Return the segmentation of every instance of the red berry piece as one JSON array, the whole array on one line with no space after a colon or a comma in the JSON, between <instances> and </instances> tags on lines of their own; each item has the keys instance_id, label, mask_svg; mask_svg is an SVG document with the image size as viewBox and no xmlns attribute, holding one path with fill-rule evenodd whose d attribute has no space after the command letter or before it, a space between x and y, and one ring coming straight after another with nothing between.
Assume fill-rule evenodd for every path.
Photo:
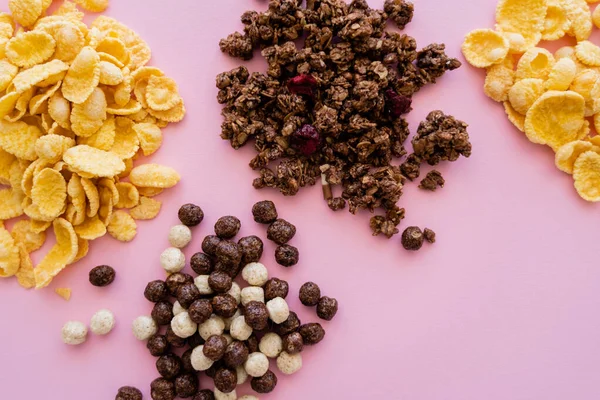
<instances>
[{"instance_id":1,"label":"red berry piece","mask_svg":"<svg viewBox=\"0 0 600 400\"><path fill-rule=\"evenodd\" d=\"M406 96L400 95L392 89L385 90L386 104L386 109L390 116L394 118L397 118L404 114L408 113L411 109L412 99Z\"/></svg>"},{"instance_id":2,"label":"red berry piece","mask_svg":"<svg viewBox=\"0 0 600 400\"><path fill-rule=\"evenodd\" d=\"M312 76L307 74L301 74L290 79L287 84L288 89L291 93L310 96L314 97L317 87L317 83L316 79Z\"/></svg>"},{"instance_id":3,"label":"red berry piece","mask_svg":"<svg viewBox=\"0 0 600 400\"><path fill-rule=\"evenodd\" d=\"M292 135L291 142L291 146L302 153L303 155L308 156L316 152L319 147L321 143L321 137L319 133L312 125L306 124L300 128Z\"/></svg>"}]
</instances>

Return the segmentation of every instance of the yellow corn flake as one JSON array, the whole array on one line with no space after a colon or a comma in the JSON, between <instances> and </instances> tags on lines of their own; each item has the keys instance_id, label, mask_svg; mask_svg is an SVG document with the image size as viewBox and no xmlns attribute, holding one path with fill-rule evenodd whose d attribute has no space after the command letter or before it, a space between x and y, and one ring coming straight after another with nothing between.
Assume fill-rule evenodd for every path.
<instances>
[{"instance_id":1,"label":"yellow corn flake","mask_svg":"<svg viewBox=\"0 0 600 400\"><path fill-rule=\"evenodd\" d=\"M86 219L83 223L79 225L74 227L75 231L80 238L87 240L94 240L101 237L105 235L107 231L106 226L99 218L97 214L96 216Z\"/></svg>"},{"instance_id":2,"label":"yellow corn flake","mask_svg":"<svg viewBox=\"0 0 600 400\"><path fill-rule=\"evenodd\" d=\"M50 227L51 223L52 222L46 221L41 221L33 219L30 219L31 225L31 230L35 233L39 233L39 234L43 233Z\"/></svg>"},{"instance_id":3,"label":"yellow corn flake","mask_svg":"<svg viewBox=\"0 0 600 400\"><path fill-rule=\"evenodd\" d=\"M59 60L52 60L46 63L34 66L17 74L12 83L16 92L21 93L51 77L56 76L69 69L69 65Z\"/></svg>"},{"instance_id":4,"label":"yellow corn flake","mask_svg":"<svg viewBox=\"0 0 600 400\"><path fill-rule=\"evenodd\" d=\"M557 40L563 37L566 33L570 26L570 22L567 16L566 11L559 1L549 2L544 23L544 28L542 32L542 39L550 41Z\"/></svg>"},{"instance_id":5,"label":"yellow corn flake","mask_svg":"<svg viewBox=\"0 0 600 400\"><path fill-rule=\"evenodd\" d=\"M127 118L121 117L116 117L116 132L113 147L111 148L111 152L117 155L122 159L128 159L134 156L139 149L139 139L137 134L133 127L133 121Z\"/></svg>"},{"instance_id":6,"label":"yellow corn flake","mask_svg":"<svg viewBox=\"0 0 600 400\"><path fill-rule=\"evenodd\" d=\"M481 60L486 67L494 63L500 62L505 58L508 51L508 44L502 35L490 30L486 30L492 33L477 35L477 30L468 35L463 48L472 58ZM166 111L171 109L181 101L176 83L173 79L166 77L150 76L146 92L146 99L150 108L157 111Z\"/></svg>"},{"instance_id":7,"label":"yellow corn flake","mask_svg":"<svg viewBox=\"0 0 600 400\"><path fill-rule=\"evenodd\" d=\"M577 136L579 138L583 139L588 136L591 132L591 125L589 121L588 120L584 120L584 123L581 128Z\"/></svg>"},{"instance_id":8,"label":"yellow corn flake","mask_svg":"<svg viewBox=\"0 0 600 400\"><path fill-rule=\"evenodd\" d=\"M55 291L55 293L65 300L68 301L70 300L72 292L70 288L56 288Z\"/></svg>"},{"instance_id":9,"label":"yellow corn flake","mask_svg":"<svg viewBox=\"0 0 600 400\"><path fill-rule=\"evenodd\" d=\"M113 204L116 205L119 201L119 191L116 186L115 181L112 179L104 178L99 180L97 184L100 189L102 188L106 188L109 190L111 197L112 195Z\"/></svg>"},{"instance_id":10,"label":"yellow corn flake","mask_svg":"<svg viewBox=\"0 0 600 400\"><path fill-rule=\"evenodd\" d=\"M0 91L4 91L9 85L17 74L19 69L18 67L12 64L7 60L0 60Z\"/></svg>"},{"instance_id":11,"label":"yellow corn flake","mask_svg":"<svg viewBox=\"0 0 600 400\"><path fill-rule=\"evenodd\" d=\"M121 159L115 154L85 145L78 145L67 150L63 156L63 160L76 171L80 171L98 177L112 177L120 173L125 169L125 165Z\"/></svg>"},{"instance_id":12,"label":"yellow corn flake","mask_svg":"<svg viewBox=\"0 0 600 400\"><path fill-rule=\"evenodd\" d=\"M24 27L30 27L34 25L38 18L42 15L43 9L43 4L42 0L9 0L8 4L13 17L16 22Z\"/></svg>"},{"instance_id":13,"label":"yellow corn flake","mask_svg":"<svg viewBox=\"0 0 600 400\"><path fill-rule=\"evenodd\" d=\"M128 177L130 173L133 168L133 158L128 158L130 159L124 159L125 166L126 166L124 171L118 175L118 179L119 177L120 179Z\"/></svg>"},{"instance_id":14,"label":"yellow corn flake","mask_svg":"<svg viewBox=\"0 0 600 400\"><path fill-rule=\"evenodd\" d=\"M91 25L103 33L115 32L123 42L127 48L130 54L130 60L128 66L131 70L135 70L147 64L151 57L151 52L150 48L144 40L139 35L129 28L112 18L104 16L99 16Z\"/></svg>"},{"instance_id":15,"label":"yellow corn flake","mask_svg":"<svg viewBox=\"0 0 600 400\"><path fill-rule=\"evenodd\" d=\"M23 215L24 211L22 206L23 196L21 192L12 188L4 188L0 190L0 219L3 220L15 218Z\"/></svg>"},{"instance_id":16,"label":"yellow corn flake","mask_svg":"<svg viewBox=\"0 0 600 400\"><path fill-rule=\"evenodd\" d=\"M20 180L20 186L22 190L27 196L31 197L31 190L33 186L33 179L40 171L48 166L48 163L42 159L38 159L33 162L24 170Z\"/></svg>"},{"instance_id":17,"label":"yellow corn flake","mask_svg":"<svg viewBox=\"0 0 600 400\"><path fill-rule=\"evenodd\" d=\"M53 221L54 232L56 239L56 243L49 252L42 260L34 270L36 284L36 288L39 289L47 286L56 275L62 271L65 267L73 262L78 252L78 239L72 225L66 220L61 217Z\"/></svg>"},{"instance_id":18,"label":"yellow corn flake","mask_svg":"<svg viewBox=\"0 0 600 400\"><path fill-rule=\"evenodd\" d=\"M593 151L587 151L580 155L575 162L573 170L574 185L577 191L582 198L587 201L594 202L600 201L600 155Z\"/></svg>"},{"instance_id":19,"label":"yellow corn flake","mask_svg":"<svg viewBox=\"0 0 600 400\"><path fill-rule=\"evenodd\" d=\"M157 216L160 211L162 203L160 201L147 197L141 197L138 205L134 207L130 210L130 214L134 219L139 220L148 220L153 219Z\"/></svg>"},{"instance_id":20,"label":"yellow corn flake","mask_svg":"<svg viewBox=\"0 0 600 400\"><path fill-rule=\"evenodd\" d=\"M33 186L31 192L32 201L43 215L54 218L58 217L61 213L66 204L67 190L67 185L63 176L58 172L50 168L46 168L34 177Z\"/></svg>"},{"instance_id":21,"label":"yellow corn flake","mask_svg":"<svg viewBox=\"0 0 600 400\"><path fill-rule=\"evenodd\" d=\"M62 5L58 8L54 14L56 16L63 16L68 19L72 21L79 21L83 20L84 16L83 12L79 11L75 3L74 3L69 0L65 0Z\"/></svg>"},{"instance_id":22,"label":"yellow corn flake","mask_svg":"<svg viewBox=\"0 0 600 400\"><path fill-rule=\"evenodd\" d=\"M596 100L600 95L600 72L590 69L585 69L576 75L569 89L581 95L584 99L586 103L586 109L585 116L592 116L595 112L596 106Z\"/></svg>"},{"instance_id":23,"label":"yellow corn flake","mask_svg":"<svg viewBox=\"0 0 600 400\"><path fill-rule=\"evenodd\" d=\"M586 40L590 37L593 26L591 12L585 0L563 0L562 4L565 10L570 23L570 28L568 33L576 38L578 42Z\"/></svg>"},{"instance_id":24,"label":"yellow corn flake","mask_svg":"<svg viewBox=\"0 0 600 400\"><path fill-rule=\"evenodd\" d=\"M95 216L98 212L100 204L99 193L96 185L90 180L86 178L82 178L81 183L85 193L88 203L87 216L91 217Z\"/></svg>"},{"instance_id":25,"label":"yellow corn flake","mask_svg":"<svg viewBox=\"0 0 600 400\"><path fill-rule=\"evenodd\" d=\"M73 262L74 263L80 260L86 256L88 254L89 250L89 241L81 238L78 238L78 251L76 256Z\"/></svg>"},{"instance_id":26,"label":"yellow corn flake","mask_svg":"<svg viewBox=\"0 0 600 400\"><path fill-rule=\"evenodd\" d=\"M42 247L45 242L46 238L46 234L44 231L38 232L35 231L31 220L23 220L16 222L12 229L11 233L16 243L22 244L27 252L30 253L37 250Z\"/></svg>"},{"instance_id":27,"label":"yellow corn flake","mask_svg":"<svg viewBox=\"0 0 600 400\"><path fill-rule=\"evenodd\" d=\"M61 159L64 152L75 145L75 141L72 139L64 136L53 134L49 134L41 137L35 142L35 150L38 157L46 160L51 163L56 163Z\"/></svg>"},{"instance_id":28,"label":"yellow corn flake","mask_svg":"<svg viewBox=\"0 0 600 400\"><path fill-rule=\"evenodd\" d=\"M115 121L114 117L110 116L103 122L103 124L97 132L92 135L88 137L82 137L78 138L78 143L87 145L101 150L110 151L113 146L115 140L116 130Z\"/></svg>"},{"instance_id":29,"label":"yellow corn flake","mask_svg":"<svg viewBox=\"0 0 600 400\"><path fill-rule=\"evenodd\" d=\"M468 62L472 65L479 68L485 68L502 61L508 53L509 47L509 42L503 35L490 29L478 29L469 33L464 40L462 47L463 54ZM149 107L155 110L167 110L173 107L178 101L177 85L171 78L152 76L149 79L146 96Z\"/></svg>"},{"instance_id":30,"label":"yellow corn flake","mask_svg":"<svg viewBox=\"0 0 600 400\"><path fill-rule=\"evenodd\" d=\"M16 156L17 158L25 160L34 160L38 157L35 152L35 142L42 136L42 132L35 126L30 126L23 122L12 122L0 121L0 146L3 150Z\"/></svg>"},{"instance_id":31,"label":"yellow corn flake","mask_svg":"<svg viewBox=\"0 0 600 400\"><path fill-rule=\"evenodd\" d=\"M175 106L169 110L165 111L158 111L148 108L148 111L151 115L159 120L166 122L179 122L184 118L186 111L183 100L180 98L180 102Z\"/></svg>"},{"instance_id":32,"label":"yellow corn flake","mask_svg":"<svg viewBox=\"0 0 600 400\"><path fill-rule=\"evenodd\" d=\"M530 141L541 144L545 144L556 150L561 146L569 142L583 138L581 137L581 129L584 124L585 101L583 97L577 93L570 91L563 92L557 91L549 91L542 95L531 107L527 113L525 124L525 132Z\"/></svg>"},{"instance_id":33,"label":"yellow corn flake","mask_svg":"<svg viewBox=\"0 0 600 400\"><path fill-rule=\"evenodd\" d=\"M596 46L596 45L589 41L585 40L578 43L575 48L575 53L578 59L585 65L594 67L596 66L600 66L600 47Z\"/></svg>"},{"instance_id":34,"label":"yellow corn flake","mask_svg":"<svg viewBox=\"0 0 600 400\"><path fill-rule=\"evenodd\" d=\"M161 188L142 187L138 187L138 191L141 196L150 197L154 197L160 194L165 190Z\"/></svg>"},{"instance_id":35,"label":"yellow corn flake","mask_svg":"<svg viewBox=\"0 0 600 400\"><path fill-rule=\"evenodd\" d=\"M517 80L529 78L547 79L555 63L555 60L552 54L547 50L543 48L534 47L528 50L520 59L517 65L516 74L516 78Z\"/></svg>"},{"instance_id":36,"label":"yellow corn flake","mask_svg":"<svg viewBox=\"0 0 600 400\"><path fill-rule=\"evenodd\" d=\"M547 90L552 90L563 91L568 89L576 76L577 70L575 62L569 58L561 58L556 63L549 74L548 79L544 84L544 88Z\"/></svg>"},{"instance_id":37,"label":"yellow corn flake","mask_svg":"<svg viewBox=\"0 0 600 400\"><path fill-rule=\"evenodd\" d=\"M592 20L594 25L598 28L600 28L600 7L596 7L593 12L592 15Z\"/></svg>"},{"instance_id":38,"label":"yellow corn flake","mask_svg":"<svg viewBox=\"0 0 600 400\"><path fill-rule=\"evenodd\" d=\"M6 46L5 51L6 56L11 63L19 67L28 68L41 63L49 59L54 53L56 47L56 43L52 36L42 31L28 31L20 34L9 40Z\"/></svg>"},{"instance_id":39,"label":"yellow corn flake","mask_svg":"<svg viewBox=\"0 0 600 400\"><path fill-rule=\"evenodd\" d=\"M128 213L118 210L113 213L107 226L108 233L113 237L118 240L124 242L128 242L134 239L136 235L137 231L137 226L135 221Z\"/></svg>"},{"instance_id":40,"label":"yellow corn flake","mask_svg":"<svg viewBox=\"0 0 600 400\"><path fill-rule=\"evenodd\" d=\"M62 128L69 129L71 128L70 115L71 117L71 106L69 101L65 99L60 91L56 91L50 98L48 102L48 112L51 118L59 124Z\"/></svg>"},{"instance_id":41,"label":"yellow corn flake","mask_svg":"<svg viewBox=\"0 0 600 400\"><path fill-rule=\"evenodd\" d=\"M7 230L0 224L0 278L4 278L12 276L17 273L20 266L19 250L13 238Z\"/></svg>"},{"instance_id":42,"label":"yellow corn flake","mask_svg":"<svg viewBox=\"0 0 600 400\"><path fill-rule=\"evenodd\" d=\"M135 114L142 110L142 105L139 101L131 100L123 106L121 106L114 104L109 105L107 109L107 113L115 115L124 116Z\"/></svg>"},{"instance_id":43,"label":"yellow corn flake","mask_svg":"<svg viewBox=\"0 0 600 400\"><path fill-rule=\"evenodd\" d=\"M121 106L125 106L129 103L131 99L132 85L132 80L131 75L129 69L126 67L122 70L123 74L123 82L116 86L114 96L114 100L117 105Z\"/></svg>"},{"instance_id":44,"label":"yellow corn flake","mask_svg":"<svg viewBox=\"0 0 600 400\"><path fill-rule=\"evenodd\" d=\"M10 169L13 163L16 159L15 156L5 151L0 148L0 185L10 185Z\"/></svg>"},{"instance_id":45,"label":"yellow corn flake","mask_svg":"<svg viewBox=\"0 0 600 400\"><path fill-rule=\"evenodd\" d=\"M74 104L70 117L71 121L71 128L76 135L83 137L88 137L96 133L102 126L107 116L107 104L104 92L100 88L95 88L92 92L88 99L81 104Z\"/></svg>"},{"instance_id":46,"label":"yellow corn flake","mask_svg":"<svg viewBox=\"0 0 600 400\"><path fill-rule=\"evenodd\" d=\"M70 202L73 207L74 212L79 215L79 218L74 218L78 221L77 225L82 222L85 216L86 210L86 192L83 185L82 180L80 176L76 174L72 174L69 180L67 187L67 193L69 197Z\"/></svg>"},{"instance_id":47,"label":"yellow corn flake","mask_svg":"<svg viewBox=\"0 0 600 400\"><path fill-rule=\"evenodd\" d=\"M51 96L52 96L59 90L61 83L60 81L53 86L46 89L42 89L42 91L40 94L33 96L29 102L29 111L30 115L42 114L48 112L48 102Z\"/></svg>"},{"instance_id":48,"label":"yellow corn flake","mask_svg":"<svg viewBox=\"0 0 600 400\"><path fill-rule=\"evenodd\" d=\"M105 61L100 61L100 76L99 80L100 84L112 86L118 85L123 81L124 77L121 69L112 63Z\"/></svg>"},{"instance_id":49,"label":"yellow corn flake","mask_svg":"<svg viewBox=\"0 0 600 400\"><path fill-rule=\"evenodd\" d=\"M115 185L118 191L119 195L119 201L115 205L116 208L132 208L138 205L140 198L139 193L137 189L133 184L126 182L120 182Z\"/></svg>"},{"instance_id":50,"label":"yellow corn flake","mask_svg":"<svg viewBox=\"0 0 600 400\"><path fill-rule=\"evenodd\" d=\"M118 60L121 65L128 65L130 56L129 51L125 45L123 41L118 38L108 36L101 40L96 47L96 50L100 53L104 53L109 55L113 57Z\"/></svg>"},{"instance_id":51,"label":"yellow corn flake","mask_svg":"<svg viewBox=\"0 0 600 400\"><path fill-rule=\"evenodd\" d=\"M113 202L114 197L109 188L104 187L99 189L99 193L100 203L98 211L98 215L101 221L107 226L113 213L114 207L114 200Z\"/></svg>"},{"instance_id":52,"label":"yellow corn flake","mask_svg":"<svg viewBox=\"0 0 600 400\"><path fill-rule=\"evenodd\" d=\"M3 118L9 122L16 122L21 120L25 115L28 109L28 105L32 98L36 88L31 88L26 91L22 93L16 103L15 107L12 112L11 112Z\"/></svg>"},{"instance_id":53,"label":"yellow corn flake","mask_svg":"<svg viewBox=\"0 0 600 400\"><path fill-rule=\"evenodd\" d=\"M570 142L560 147L555 154L555 163L558 169L568 174L572 174L575 162L580 155L588 151L600 152L600 147L594 146L590 141L578 140L576 141Z\"/></svg>"},{"instance_id":54,"label":"yellow corn flake","mask_svg":"<svg viewBox=\"0 0 600 400\"><path fill-rule=\"evenodd\" d=\"M180 181L180 175L173 169L169 167L156 164L144 164L133 168L129 176L130 181L136 186L158 188L169 188L174 186Z\"/></svg>"},{"instance_id":55,"label":"yellow corn flake","mask_svg":"<svg viewBox=\"0 0 600 400\"><path fill-rule=\"evenodd\" d=\"M18 250L19 252L20 266L18 270L15 275L19 284L26 289L30 289L35 287L35 279L33 265L32 261L28 252L23 244L17 243Z\"/></svg>"},{"instance_id":56,"label":"yellow corn flake","mask_svg":"<svg viewBox=\"0 0 600 400\"><path fill-rule=\"evenodd\" d=\"M540 79L531 79L523 79L515 83L515 85L509 90L508 97L510 103L513 109L519 113L525 115L534 102L544 93L544 81Z\"/></svg>"},{"instance_id":57,"label":"yellow corn flake","mask_svg":"<svg viewBox=\"0 0 600 400\"><path fill-rule=\"evenodd\" d=\"M151 76L155 76L160 77L164 76L164 72L160 69L156 67L150 66L145 66L136 70L131 74L133 83L134 85L140 81L145 80L147 81Z\"/></svg>"},{"instance_id":58,"label":"yellow corn flake","mask_svg":"<svg viewBox=\"0 0 600 400\"><path fill-rule=\"evenodd\" d=\"M76 0L74 1L84 9L93 12L100 12L105 11L109 4L109 0Z\"/></svg>"},{"instance_id":59,"label":"yellow corn flake","mask_svg":"<svg viewBox=\"0 0 600 400\"><path fill-rule=\"evenodd\" d=\"M519 34L524 40L513 40L511 44L511 48L514 52L521 53L536 45L541 38L541 33L543 29L546 16L547 5L545 0L500 0L496 9L496 14L497 26L500 31L512 34ZM513 42L518 46L512 47Z\"/></svg>"},{"instance_id":60,"label":"yellow corn flake","mask_svg":"<svg viewBox=\"0 0 600 400\"><path fill-rule=\"evenodd\" d=\"M88 46L83 48L73 61L63 81L62 90L63 96L68 100L76 104L80 104L86 101L90 96L99 83L100 73L100 69L99 65L100 61L98 54L94 49Z\"/></svg>"},{"instance_id":61,"label":"yellow corn flake","mask_svg":"<svg viewBox=\"0 0 600 400\"><path fill-rule=\"evenodd\" d=\"M12 92L6 94L0 98L0 118L4 118L10 114L14 109L18 100L20 97L20 93L16 92Z\"/></svg>"},{"instance_id":62,"label":"yellow corn flake","mask_svg":"<svg viewBox=\"0 0 600 400\"><path fill-rule=\"evenodd\" d=\"M154 124L148 123L139 123L132 126L139 139L140 145L144 156L148 156L154 153L161 147L162 143L162 132L160 128Z\"/></svg>"}]
</instances>

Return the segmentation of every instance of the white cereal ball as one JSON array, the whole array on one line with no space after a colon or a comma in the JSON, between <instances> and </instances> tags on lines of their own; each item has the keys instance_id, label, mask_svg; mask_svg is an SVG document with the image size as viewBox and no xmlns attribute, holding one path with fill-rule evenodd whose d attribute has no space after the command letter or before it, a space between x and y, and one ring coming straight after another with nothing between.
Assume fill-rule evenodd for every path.
<instances>
[{"instance_id":1,"label":"white cereal ball","mask_svg":"<svg viewBox=\"0 0 600 400\"><path fill-rule=\"evenodd\" d=\"M280 324L287 320L290 314L288 304L282 297L277 297L265 303L269 314L270 319L276 324Z\"/></svg>"},{"instance_id":2,"label":"white cereal ball","mask_svg":"<svg viewBox=\"0 0 600 400\"><path fill-rule=\"evenodd\" d=\"M251 395L245 395L243 396L238 398L238 400L259 400L259 398L255 396Z\"/></svg>"},{"instance_id":3,"label":"white cereal ball","mask_svg":"<svg viewBox=\"0 0 600 400\"><path fill-rule=\"evenodd\" d=\"M133 333L135 337L139 340L143 341L148 339L152 336L158 332L158 328L155 322L151 317L147 316L138 316L133 322Z\"/></svg>"},{"instance_id":4,"label":"white cereal ball","mask_svg":"<svg viewBox=\"0 0 600 400\"><path fill-rule=\"evenodd\" d=\"M236 367L237 382L237 385L241 385L247 381L248 377L248 375L243 365L240 365Z\"/></svg>"},{"instance_id":5,"label":"white cereal ball","mask_svg":"<svg viewBox=\"0 0 600 400\"><path fill-rule=\"evenodd\" d=\"M190 228L184 225L180 224L174 226L170 229L168 238L171 245L172 246L180 249L186 247L192 239L192 233Z\"/></svg>"},{"instance_id":6,"label":"white cereal ball","mask_svg":"<svg viewBox=\"0 0 600 400\"><path fill-rule=\"evenodd\" d=\"M101 335L105 335L109 333L114 327L115 323L115 319L113 314L110 310L102 309L95 313L91 319L90 328L93 334Z\"/></svg>"},{"instance_id":7,"label":"white cereal ball","mask_svg":"<svg viewBox=\"0 0 600 400\"><path fill-rule=\"evenodd\" d=\"M206 341L210 336L215 335L219 335L223 334L225 326L224 320L220 317L213 314L208 320L203 323L199 325L198 330L201 337Z\"/></svg>"},{"instance_id":8,"label":"white cereal ball","mask_svg":"<svg viewBox=\"0 0 600 400\"><path fill-rule=\"evenodd\" d=\"M243 306L247 305L251 301L255 301L264 302L264 292L263 288L259 287L246 287L241 290L241 302Z\"/></svg>"},{"instance_id":9,"label":"white cereal ball","mask_svg":"<svg viewBox=\"0 0 600 400\"><path fill-rule=\"evenodd\" d=\"M171 322L171 327L173 331L178 337L183 338L187 338L193 335L198 329L198 325L192 321L187 311L184 311L175 316L174 317Z\"/></svg>"},{"instance_id":10,"label":"white cereal ball","mask_svg":"<svg viewBox=\"0 0 600 400\"><path fill-rule=\"evenodd\" d=\"M178 301L174 301L176 302L173 305L173 315L175 316L187 310L185 309L184 309Z\"/></svg>"},{"instance_id":11,"label":"white cereal ball","mask_svg":"<svg viewBox=\"0 0 600 400\"><path fill-rule=\"evenodd\" d=\"M233 342L233 338L230 336L232 335L226 334L221 335L226 339L226 341L227 345L231 344Z\"/></svg>"},{"instance_id":12,"label":"white cereal ball","mask_svg":"<svg viewBox=\"0 0 600 400\"><path fill-rule=\"evenodd\" d=\"M208 369L213 365L213 361L204 355L203 350L204 345L200 345L193 349L190 358L191 364L194 369L198 371L204 371Z\"/></svg>"},{"instance_id":13,"label":"white cereal ball","mask_svg":"<svg viewBox=\"0 0 600 400\"><path fill-rule=\"evenodd\" d=\"M240 304L241 300L241 289L239 285L235 282L233 282L232 285L231 289L226 293L229 294L230 294L236 301L238 305Z\"/></svg>"},{"instance_id":14,"label":"white cereal ball","mask_svg":"<svg viewBox=\"0 0 600 400\"><path fill-rule=\"evenodd\" d=\"M244 367L248 375L254 377L260 377L264 375L267 371L269 367L269 360L265 355L260 352L254 352L249 355L245 363L244 362Z\"/></svg>"},{"instance_id":15,"label":"white cereal ball","mask_svg":"<svg viewBox=\"0 0 600 400\"><path fill-rule=\"evenodd\" d=\"M290 354L286 352L282 352L277 359L276 362L278 369L284 374L289 375L293 374L302 368L302 358L301 353Z\"/></svg>"},{"instance_id":16,"label":"white cereal ball","mask_svg":"<svg viewBox=\"0 0 600 400\"><path fill-rule=\"evenodd\" d=\"M224 319L225 325L225 330L228 331L229 331L231 327L231 323L232 323L234 319L241 315L242 315L240 310L238 309L232 317Z\"/></svg>"},{"instance_id":17,"label":"white cereal ball","mask_svg":"<svg viewBox=\"0 0 600 400\"><path fill-rule=\"evenodd\" d=\"M175 247L170 247L163 251L160 256L160 262L165 271L169 273L173 273L180 272L184 268L185 264L185 256L181 250Z\"/></svg>"},{"instance_id":18,"label":"white cereal ball","mask_svg":"<svg viewBox=\"0 0 600 400\"><path fill-rule=\"evenodd\" d=\"M267 282L268 278L268 271L266 267L262 264L257 262L247 264L242 271L242 277L249 285L256 286L263 286Z\"/></svg>"},{"instance_id":19,"label":"white cereal ball","mask_svg":"<svg viewBox=\"0 0 600 400\"><path fill-rule=\"evenodd\" d=\"M77 321L69 321L63 326L62 331L62 339L65 344L72 345L77 345L81 344L85 342L87 337L87 329L86 325L81 322Z\"/></svg>"},{"instance_id":20,"label":"white cereal ball","mask_svg":"<svg viewBox=\"0 0 600 400\"><path fill-rule=\"evenodd\" d=\"M194 283L198 289L201 295L209 295L213 293L213 291L209 285L208 281L209 277L209 275L199 275L194 279Z\"/></svg>"},{"instance_id":21,"label":"white cereal ball","mask_svg":"<svg viewBox=\"0 0 600 400\"><path fill-rule=\"evenodd\" d=\"M244 316L237 316L232 322L230 328L230 333L233 338L240 341L244 341L248 339L252 334L253 330L250 326L246 324Z\"/></svg>"},{"instance_id":22,"label":"white cereal ball","mask_svg":"<svg viewBox=\"0 0 600 400\"><path fill-rule=\"evenodd\" d=\"M283 342L281 337L275 333L270 332L264 335L261 339L259 343L259 350L269 358L274 358L278 356L281 352L283 348Z\"/></svg>"},{"instance_id":23,"label":"white cereal ball","mask_svg":"<svg viewBox=\"0 0 600 400\"><path fill-rule=\"evenodd\" d=\"M224 393L220 391L216 388L214 388L214 396L215 400L237 400L237 394L235 388L232 392L228 393Z\"/></svg>"}]
</instances>

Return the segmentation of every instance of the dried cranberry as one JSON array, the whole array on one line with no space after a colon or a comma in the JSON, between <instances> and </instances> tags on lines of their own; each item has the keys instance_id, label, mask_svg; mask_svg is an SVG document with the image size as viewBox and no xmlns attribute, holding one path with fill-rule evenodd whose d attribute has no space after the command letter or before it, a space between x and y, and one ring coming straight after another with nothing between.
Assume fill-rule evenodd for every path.
<instances>
[{"instance_id":1,"label":"dried cranberry","mask_svg":"<svg viewBox=\"0 0 600 400\"><path fill-rule=\"evenodd\" d=\"M317 83L316 79L312 76L307 74L301 74L297 76L290 79L287 84L288 89L291 93L305 95L313 97L315 94L317 87Z\"/></svg>"},{"instance_id":2,"label":"dried cranberry","mask_svg":"<svg viewBox=\"0 0 600 400\"><path fill-rule=\"evenodd\" d=\"M309 156L315 152L316 152L321 143L321 137L319 133L312 125L306 124L300 128L292 135L291 142L292 147L296 149L306 156Z\"/></svg>"},{"instance_id":3,"label":"dried cranberry","mask_svg":"<svg viewBox=\"0 0 600 400\"><path fill-rule=\"evenodd\" d=\"M411 109L412 99L406 96L400 95L392 89L385 90L386 103L386 107L387 111L392 118L397 118L404 114L408 113Z\"/></svg>"}]
</instances>

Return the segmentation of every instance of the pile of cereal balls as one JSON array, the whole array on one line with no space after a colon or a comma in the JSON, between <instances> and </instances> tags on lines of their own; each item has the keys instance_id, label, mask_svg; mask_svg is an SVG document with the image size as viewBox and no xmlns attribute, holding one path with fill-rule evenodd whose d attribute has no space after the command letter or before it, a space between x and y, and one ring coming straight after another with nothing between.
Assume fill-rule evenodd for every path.
<instances>
[{"instance_id":1,"label":"pile of cereal balls","mask_svg":"<svg viewBox=\"0 0 600 400\"><path fill-rule=\"evenodd\" d=\"M155 400L171 400L177 397L198 400L238 399L236 388L248 380L255 393L270 393L277 384L277 376L270 368L270 359L274 359L278 370L287 376L296 372L302 367L302 353L304 346L318 344L325 337L325 331L319 322L302 324L297 314L290 310L286 301L289 290L288 282L270 276L267 268L260 261L263 251L263 241L257 236L245 237L236 242L232 240L239 232L242 223L234 216L221 217L214 226L215 235L206 236L202 243L202 251L193 255L189 263L196 276L182 272L187 260L181 249L190 243L192 236L191 228L201 223L205 216L199 206L187 203L178 210L181 224L171 228L169 235L170 247L161 254L160 262L169 275L165 280L156 280L148 283L143 295L154 304L150 315L137 317L133 323L133 332L137 339L146 341L149 352L157 358L156 367L160 377L151 382L151 397ZM274 204L268 200L254 204L253 213L256 222L270 224L267 237L279 245L277 252L284 253L285 264L276 254L277 261L284 266L294 265L298 259L298 250L286 243L296 234L296 228L290 223L279 218ZM301 287L299 294L301 302L307 306L316 306L318 318L329 321L337 314L338 304L336 299L323 296L316 283L308 282ZM116 400L139 400L143 396L137 388L122 387L116 396ZM213 389L201 389L200 371L214 381ZM258 398L247 395L239 398L249 400ZM240 275L243 285L234 281Z\"/></svg>"}]
</instances>

